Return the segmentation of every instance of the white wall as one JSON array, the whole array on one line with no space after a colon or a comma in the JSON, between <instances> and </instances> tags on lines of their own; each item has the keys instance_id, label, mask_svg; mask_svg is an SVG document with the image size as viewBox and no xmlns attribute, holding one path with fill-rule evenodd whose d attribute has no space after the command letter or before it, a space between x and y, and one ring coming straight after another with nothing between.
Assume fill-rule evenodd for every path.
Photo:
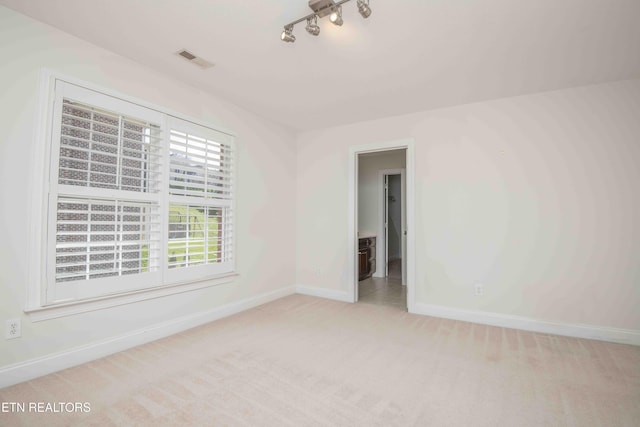
<instances>
[{"instance_id":1,"label":"white wall","mask_svg":"<svg viewBox=\"0 0 640 427\"><path fill-rule=\"evenodd\" d=\"M416 302L455 309L487 312L571 324L583 324L640 331L640 228L637 223L640 216L640 79L490 101L307 132L298 136L297 203L297 281L338 292L348 290L347 242L348 206L348 146L411 138L415 138L416 212ZM472 295L475 282L485 285L485 296ZM321 268L318 275L310 274L314 264Z\"/></svg>"},{"instance_id":2,"label":"white wall","mask_svg":"<svg viewBox=\"0 0 640 427\"><path fill-rule=\"evenodd\" d=\"M379 171L385 169L400 169L405 167L405 150L395 150L379 153L364 154L359 156L358 171L358 231L362 233L377 233L380 223L379 200L381 196L379 193L380 186L379 179Z\"/></svg>"},{"instance_id":3,"label":"white wall","mask_svg":"<svg viewBox=\"0 0 640 427\"><path fill-rule=\"evenodd\" d=\"M22 319L22 338L9 341L0 340L0 369L34 359L105 341L136 330L148 330L184 317L205 313L217 307L285 288L294 289L295 229L281 226L295 222L295 138L292 132L226 102L208 95L183 82L177 81L0 6L0 114L0 320L17 317ZM37 124L39 74L42 66L159 105L235 132L237 136L237 268L239 275L233 283L94 312L35 323L23 312L29 266L28 231L30 227L31 178L34 166L32 159L42 143L35 140Z\"/></svg>"}]
</instances>

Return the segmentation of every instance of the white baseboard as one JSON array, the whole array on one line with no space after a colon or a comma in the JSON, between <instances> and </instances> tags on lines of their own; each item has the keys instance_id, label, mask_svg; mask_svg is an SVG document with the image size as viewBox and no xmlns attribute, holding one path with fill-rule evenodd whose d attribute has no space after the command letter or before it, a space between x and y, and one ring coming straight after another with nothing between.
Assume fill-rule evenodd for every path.
<instances>
[{"instance_id":1,"label":"white baseboard","mask_svg":"<svg viewBox=\"0 0 640 427\"><path fill-rule=\"evenodd\" d=\"M296 289L293 285L214 308L210 310L174 319L88 345L78 347L0 368L0 389L58 371L85 363L134 347L181 332L252 308L295 293Z\"/></svg>"},{"instance_id":2,"label":"white baseboard","mask_svg":"<svg viewBox=\"0 0 640 427\"><path fill-rule=\"evenodd\" d=\"M612 342L640 346L640 331L578 324L560 323L529 318L488 312L465 310L441 306L416 303L410 311L417 314L463 321L495 326L542 333Z\"/></svg>"},{"instance_id":3,"label":"white baseboard","mask_svg":"<svg viewBox=\"0 0 640 427\"><path fill-rule=\"evenodd\" d=\"M323 288L309 286L297 285L296 288L296 293L328 299L346 302L353 302L353 298L349 296L347 292L345 291L332 290Z\"/></svg>"}]
</instances>

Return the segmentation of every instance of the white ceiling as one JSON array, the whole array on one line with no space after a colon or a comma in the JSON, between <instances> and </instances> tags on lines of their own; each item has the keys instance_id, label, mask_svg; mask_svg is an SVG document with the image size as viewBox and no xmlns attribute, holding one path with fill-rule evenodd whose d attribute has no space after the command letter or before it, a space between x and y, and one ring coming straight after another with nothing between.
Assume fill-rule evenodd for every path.
<instances>
[{"instance_id":1,"label":"white ceiling","mask_svg":"<svg viewBox=\"0 0 640 427\"><path fill-rule=\"evenodd\" d=\"M373 13L366 21L358 14L355 0L344 5L344 26L335 28L326 17L320 21L321 33L317 38L307 34L302 23L295 26L296 43L283 43L279 37L284 25L311 12L305 0L0 0L1 4L186 82L296 130L306 130L447 106L608 81L640 77L640 0L369 0ZM183 47L217 65L204 71L173 54Z\"/></svg>"}]
</instances>

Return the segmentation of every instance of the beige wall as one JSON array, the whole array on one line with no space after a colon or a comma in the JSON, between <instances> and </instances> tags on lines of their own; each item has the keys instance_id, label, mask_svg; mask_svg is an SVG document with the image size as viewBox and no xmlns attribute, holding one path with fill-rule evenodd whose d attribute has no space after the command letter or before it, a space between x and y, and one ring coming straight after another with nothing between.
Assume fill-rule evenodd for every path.
<instances>
[{"instance_id":1,"label":"beige wall","mask_svg":"<svg viewBox=\"0 0 640 427\"><path fill-rule=\"evenodd\" d=\"M393 150L393 151L360 155L358 166L358 231L363 232L377 233L380 221L379 203L380 199L379 188L379 171L385 169L403 169L405 166L405 150Z\"/></svg>"},{"instance_id":2,"label":"beige wall","mask_svg":"<svg viewBox=\"0 0 640 427\"><path fill-rule=\"evenodd\" d=\"M258 117L236 106L210 96L182 82L168 78L154 71L11 11L0 6L0 114L0 320L16 317L22 318L22 338L9 341L0 338L0 367L98 342L187 316L191 316L225 304L294 285L295 229L281 225L295 223L295 138L293 133ZM34 323L23 313L29 265L28 239L31 181L34 154L40 149L40 141L35 141L37 123L39 74L42 66L158 105L237 133L237 264L239 275L234 283L89 313Z\"/></svg>"},{"instance_id":3,"label":"beige wall","mask_svg":"<svg viewBox=\"0 0 640 427\"><path fill-rule=\"evenodd\" d=\"M415 138L416 212L416 302L459 309L484 311L551 321L640 330L640 272L638 256L640 252L640 194L637 184L640 180L640 79L471 104L303 133L298 136L297 203L297 283L333 290L347 291L348 153L351 145ZM472 295L475 282L486 286L482 298Z\"/></svg>"}]
</instances>

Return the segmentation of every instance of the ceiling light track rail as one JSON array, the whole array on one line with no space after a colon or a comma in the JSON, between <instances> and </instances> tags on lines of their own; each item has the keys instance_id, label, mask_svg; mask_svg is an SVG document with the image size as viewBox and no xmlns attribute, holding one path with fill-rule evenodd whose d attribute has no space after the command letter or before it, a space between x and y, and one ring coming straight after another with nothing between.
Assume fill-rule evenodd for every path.
<instances>
[{"instance_id":1,"label":"ceiling light track rail","mask_svg":"<svg viewBox=\"0 0 640 427\"><path fill-rule=\"evenodd\" d=\"M317 23L318 19L330 15L329 20L335 25L340 26L343 24L342 13L342 5L352 0L309 0L309 6L314 12L289 23L284 26L284 30L281 35L281 40L287 42L295 42L296 38L293 34L293 29L296 24L307 21L305 29L310 35L317 36L320 32L320 28ZM357 4L358 10L363 18L368 18L371 14L371 9L369 5L369 0L357 0Z\"/></svg>"}]
</instances>

